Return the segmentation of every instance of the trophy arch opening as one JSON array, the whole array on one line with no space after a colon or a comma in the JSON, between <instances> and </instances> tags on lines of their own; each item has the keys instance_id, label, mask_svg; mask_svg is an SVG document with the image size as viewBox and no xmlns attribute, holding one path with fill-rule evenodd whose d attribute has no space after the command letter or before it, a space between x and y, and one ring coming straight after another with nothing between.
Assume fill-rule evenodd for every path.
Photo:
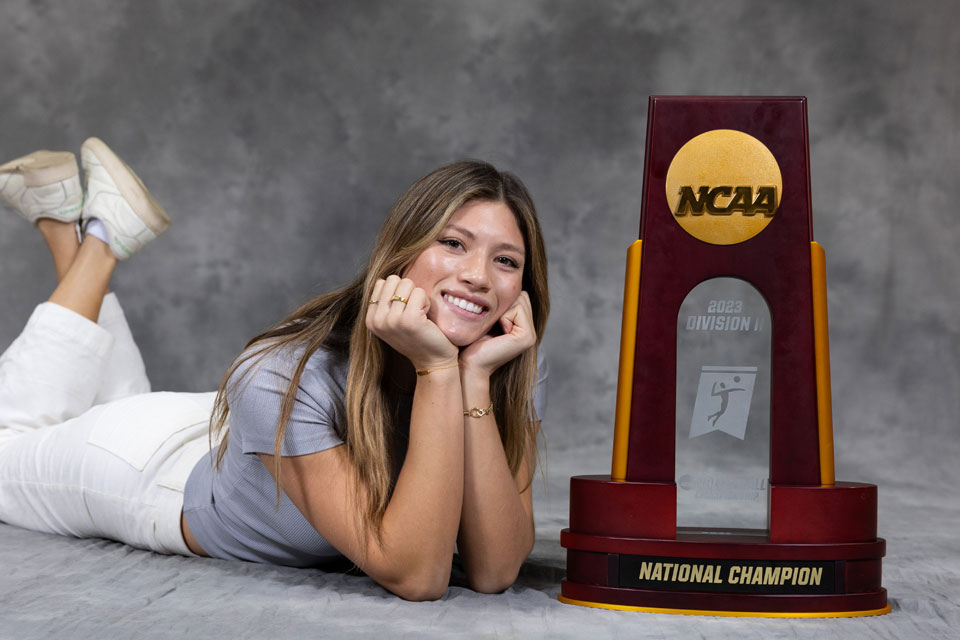
<instances>
[{"instance_id":1,"label":"trophy arch opening","mask_svg":"<svg viewBox=\"0 0 960 640\"><path fill-rule=\"evenodd\" d=\"M677 527L705 532L737 530L741 533L765 534L768 526L768 495L770 468L770 416L771 314L764 296L746 280L729 276L707 279L690 290L680 307L677 319L676 436Z\"/></svg>"}]
</instances>

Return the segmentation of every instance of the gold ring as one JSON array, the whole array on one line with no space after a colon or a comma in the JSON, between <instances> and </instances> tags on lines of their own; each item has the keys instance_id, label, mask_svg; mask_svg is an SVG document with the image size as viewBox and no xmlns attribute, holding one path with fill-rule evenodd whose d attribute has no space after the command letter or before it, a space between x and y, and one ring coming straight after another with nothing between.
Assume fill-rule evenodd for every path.
<instances>
[{"instance_id":1,"label":"gold ring","mask_svg":"<svg viewBox=\"0 0 960 640\"><path fill-rule=\"evenodd\" d=\"M399 301L403 303L403 304L407 304L409 300L398 295L396 295L391 298L391 302L395 301Z\"/></svg>"},{"instance_id":2,"label":"gold ring","mask_svg":"<svg viewBox=\"0 0 960 640\"><path fill-rule=\"evenodd\" d=\"M376 304L378 301L379 300L371 299L369 300L369 304Z\"/></svg>"}]
</instances>

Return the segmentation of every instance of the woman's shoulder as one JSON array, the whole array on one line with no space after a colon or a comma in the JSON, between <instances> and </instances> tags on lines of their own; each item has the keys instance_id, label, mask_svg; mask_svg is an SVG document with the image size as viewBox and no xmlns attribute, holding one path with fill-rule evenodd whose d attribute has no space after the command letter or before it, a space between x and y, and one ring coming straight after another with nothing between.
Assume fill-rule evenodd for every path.
<instances>
[{"instance_id":1,"label":"woman's shoulder","mask_svg":"<svg viewBox=\"0 0 960 640\"><path fill-rule=\"evenodd\" d=\"M305 353L305 346L270 345L251 346L238 357L238 364L227 385L227 399L231 414L231 426L236 426L244 436L244 449L261 450L269 443L269 451L273 450L273 438L284 400L292 383L295 372ZM320 347L308 356L297 384L287 430L285 455L300 455L336 444L344 436L346 380L349 362L347 353L343 349Z\"/></svg>"},{"instance_id":2,"label":"woman's shoulder","mask_svg":"<svg viewBox=\"0 0 960 640\"><path fill-rule=\"evenodd\" d=\"M237 359L235 369L227 385L227 398L232 409L245 405L260 407L265 406L278 407L290 388L297 369L304 357L306 350L306 345L279 345L275 343L260 343L247 348ZM349 357L346 349L333 346L321 346L307 357L298 381L295 399L297 404L329 416L332 422L334 413L340 414L345 396Z\"/></svg>"},{"instance_id":3,"label":"woman's shoulder","mask_svg":"<svg viewBox=\"0 0 960 640\"><path fill-rule=\"evenodd\" d=\"M259 387L271 388L277 386L285 393L306 351L306 345L280 345L268 343L259 343L249 347L237 357L235 370L231 376L230 385L241 388L253 384ZM345 348L322 346L312 352L305 362L298 386L309 391L312 385L318 383L336 388L344 387L350 359Z\"/></svg>"}]
</instances>

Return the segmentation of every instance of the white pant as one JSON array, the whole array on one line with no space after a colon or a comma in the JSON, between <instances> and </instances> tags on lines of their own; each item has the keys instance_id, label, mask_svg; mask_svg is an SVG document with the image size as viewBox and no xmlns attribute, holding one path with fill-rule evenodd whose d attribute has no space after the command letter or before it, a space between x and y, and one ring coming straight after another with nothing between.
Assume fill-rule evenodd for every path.
<instances>
[{"instance_id":1,"label":"white pant","mask_svg":"<svg viewBox=\"0 0 960 640\"><path fill-rule=\"evenodd\" d=\"M163 553L192 555L181 536L180 523L184 483L197 460L209 450L207 427L215 394L151 393L144 366L115 294L106 295L97 324L51 302L37 306L22 333L0 357L0 521L34 530L80 537L103 537Z\"/></svg>"}]
</instances>

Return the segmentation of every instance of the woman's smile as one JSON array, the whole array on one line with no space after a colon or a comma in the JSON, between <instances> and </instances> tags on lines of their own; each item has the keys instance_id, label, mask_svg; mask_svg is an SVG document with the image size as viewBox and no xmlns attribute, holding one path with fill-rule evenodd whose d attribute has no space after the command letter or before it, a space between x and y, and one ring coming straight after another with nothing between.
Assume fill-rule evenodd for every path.
<instances>
[{"instance_id":1,"label":"woman's smile","mask_svg":"<svg viewBox=\"0 0 960 640\"><path fill-rule=\"evenodd\" d=\"M461 313L463 317L474 320L479 320L490 310L482 303L473 301L466 296L460 297L447 293L442 293L443 300L457 312Z\"/></svg>"}]
</instances>

